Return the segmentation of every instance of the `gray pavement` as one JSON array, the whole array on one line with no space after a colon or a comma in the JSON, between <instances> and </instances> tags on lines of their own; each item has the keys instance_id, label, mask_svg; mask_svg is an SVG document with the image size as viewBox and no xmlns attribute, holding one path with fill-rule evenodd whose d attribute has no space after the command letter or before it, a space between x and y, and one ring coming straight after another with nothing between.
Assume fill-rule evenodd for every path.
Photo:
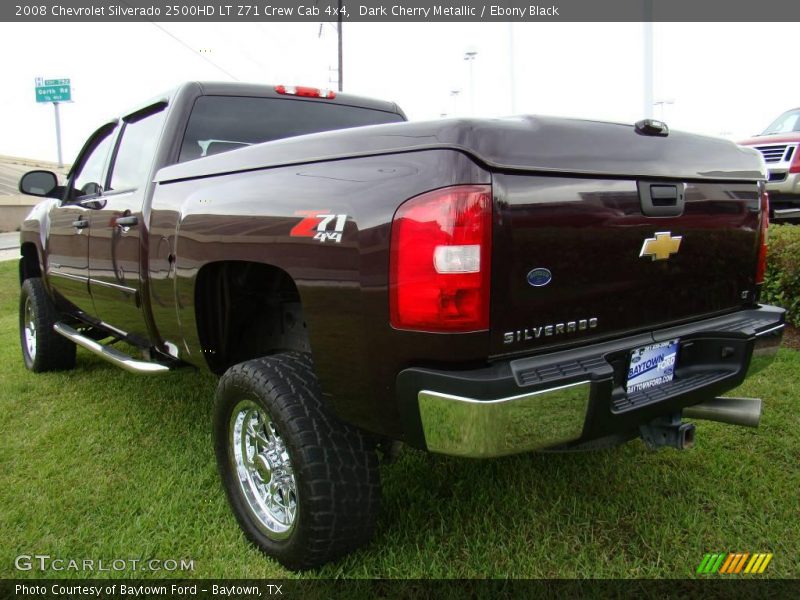
<instances>
[{"instance_id":1,"label":"gray pavement","mask_svg":"<svg viewBox=\"0 0 800 600\"><path fill-rule=\"evenodd\" d=\"M9 231L13 233L0 233L0 260L6 260L18 258L18 244L19 234L13 232L19 225L23 218L38 200L30 196L19 195L18 184L20 178L25 172L36 169L42 169L56 172L63 182L67 167L60 168L52 162L0 155L0 232Z\"/></svg>"},{"instance_id":2,"label":"gray pavement","mask_svg":"<svg viewBox=\"0 0 800 600\"><path fill-rule=\"evenodd\" d=\"M9 160L0 160L0 195L13 195L18 194L18 185L20 177L26 172L33 169L29 166L13 162Z\"/></svg>"},{"instance_id":3,"label":"gray pavement","mask_svg":"<svg viewBox=\"0 0 800 600\"><path fill-rule=\"evenodd\" d=\"M0 262L13 260L17 260L20 258L19 249L12 249L10 250L0 250Z\"/></svg>"},{"instance_id":4,"label":"gray pavement","mask_svg":"<svg viewBox=\"0 0 800 600\"><path fill-rule=\"evenodd\" d=\"M59 168L54 163L29 159L5 156L0 156L0 196L14 195L18 194L18 186L20 177L25 173L36 168L54 171L63 179L68 167Z\"/></svg>"},{"instance_id":5,"label":"gray pavement","mask_svg":"<svg viewBox=\"0 0 800 600\"><path fill-rule=\"evenodd\" d=\"M19 257L19 232L12 232L8 233L0 233L0 261L15 260Z\"/></svg>"},{"instance_id":6,"label":"gray pavement","mask_svg":"<svg viewBox=\"0 0 800 600\"><path fill-rule=\"evenodd\" d=\"M7 233L0 233L0 250L15 249L19 248L19 240L20 236L19 232L11 232Z\"/></svg>"}]
</instances>

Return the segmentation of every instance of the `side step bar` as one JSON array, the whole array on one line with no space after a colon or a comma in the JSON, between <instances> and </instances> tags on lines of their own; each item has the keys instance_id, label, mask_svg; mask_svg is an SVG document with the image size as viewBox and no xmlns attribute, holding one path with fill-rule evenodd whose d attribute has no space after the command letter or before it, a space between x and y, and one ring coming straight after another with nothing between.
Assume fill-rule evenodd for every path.
<instances>
[{"instance_id":1,"label":"side step bar","mask_svg":"<svg viewBox=\"0 0 800 600\"><path fill-rule=\"evenodd\" d=\"M169 367L161 364L150 362L137 360L112 347L105 346L96 341L82 335L74 329L62 323L56 323L53 328L57 333L115 365L133 373L144 374L160 374L170 371Z\"/></svg>"}]
</instances>

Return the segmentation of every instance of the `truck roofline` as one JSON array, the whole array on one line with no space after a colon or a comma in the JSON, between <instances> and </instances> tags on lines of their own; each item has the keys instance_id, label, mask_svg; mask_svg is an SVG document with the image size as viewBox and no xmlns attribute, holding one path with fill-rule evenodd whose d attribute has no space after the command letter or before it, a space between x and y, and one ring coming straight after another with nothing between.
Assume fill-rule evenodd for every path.
<instances>
[{"instance_id":1,"label":"truck roofline","mask_svg":"<svg viewBox=\"0 0 800 600\"><path fill-rule=\"evenodd\" d=\"M137 103L121 113L107 118L100 124L98 128L111 123L115 124L129 116L162 102L170 105L180 92L187 88L194 88L195 95L213 95L258 97L286 99L286 95L280 94L275 91L276 85L239 82L187 81L151 97L145 101ZM382 111L400 115L406 120L406 115L395 102L388 101L361 96L336 92L334 99L297 98L304 101L330 103Z\"/></svg>"},{"instance_id":2,"label":"truck roofline","mask_svg":"<svg viewBox=\"0 0 800 600\"><path fill-rule=\"evenodd\" d=\"M237 82L216 82L207 81L203 82L187 82L176 88L175 93L180 87L193 85L198 86L201 95L223 95L260 97L286 99L286 95L280 94L275 91L276 84L264 84ZM396 103L388 101L339 92L335 92L335 97L331 99L315 98L297 98L307 101L345 105L392 113L402 115L405 119L405 115Z\"/></svg>"}]
</instances>

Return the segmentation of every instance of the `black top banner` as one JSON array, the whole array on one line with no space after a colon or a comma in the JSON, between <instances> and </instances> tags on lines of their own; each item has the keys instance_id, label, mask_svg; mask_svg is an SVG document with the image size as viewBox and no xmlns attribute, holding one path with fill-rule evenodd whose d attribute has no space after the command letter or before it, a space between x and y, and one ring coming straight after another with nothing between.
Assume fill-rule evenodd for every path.
<instances>
[{"instance_id":1,"label":"black top banner","mask_svg":"<svg viewBox=\"0 0 800 600\"><path fill-rule=\"evenodd\" d=\"M459 0L441 2L426 0L108 0L4 0L0 5L0 21L91 22L180 21L233 22L237 21L304 22L338 21L349 22L643 22L783 22L800 20L800 2L783 0L613 0Z\"/></svg>"}]
</instances>

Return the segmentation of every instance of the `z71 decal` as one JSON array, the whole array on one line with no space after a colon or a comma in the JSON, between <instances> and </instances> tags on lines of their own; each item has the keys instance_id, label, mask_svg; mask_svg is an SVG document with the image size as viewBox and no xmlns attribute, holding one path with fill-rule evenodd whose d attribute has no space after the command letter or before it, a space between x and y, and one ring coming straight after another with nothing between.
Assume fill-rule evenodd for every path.
<instances>
[{"instance_id":1,"label":"z71 decal","mask_svg":"<svg viewBox=\"0 0 800 600\"><path fill-rule=\"evenodd\" d=\"M310 237L322 243L329 241L338 243L341 242L343 233L347 218L347 214L331 214L323 210L306 210L296 212L295 215L304 216L298 224L294 226L290 232L290 237Z\"/></svg>"}]
</instances>

